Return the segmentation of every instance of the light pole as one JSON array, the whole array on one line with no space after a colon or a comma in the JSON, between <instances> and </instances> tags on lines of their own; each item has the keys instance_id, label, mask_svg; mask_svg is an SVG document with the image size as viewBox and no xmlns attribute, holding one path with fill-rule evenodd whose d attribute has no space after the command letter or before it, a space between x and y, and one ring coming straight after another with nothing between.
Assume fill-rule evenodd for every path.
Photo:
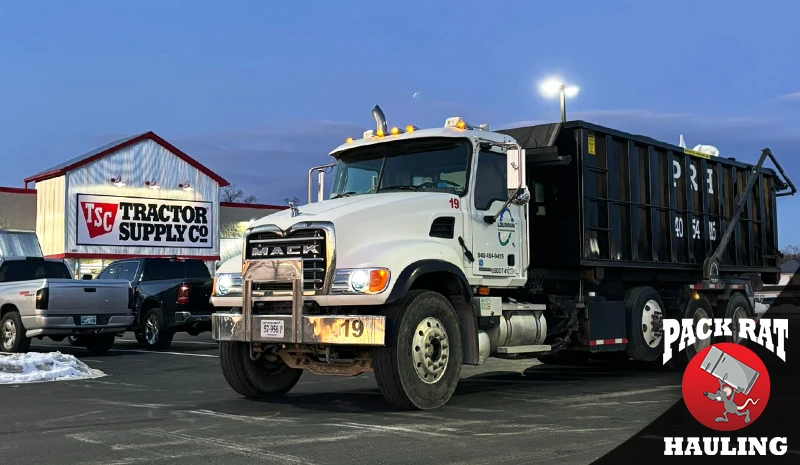
<instances>
[{"instance_id":1,"label":"light pole","mask_svg":"<svg viewBox=\"0 0 800 465\"><path fill-rule=\"evenodd\" d=\"M540 92L546 97L554 97L557 93L560 97L561 117L561 121L566 123L566 100L567 96L572 97L577 95L579 88L575 86L568 86L559 79L552 78L545 81L540 85Z\"/></svg>"}]
</instances>

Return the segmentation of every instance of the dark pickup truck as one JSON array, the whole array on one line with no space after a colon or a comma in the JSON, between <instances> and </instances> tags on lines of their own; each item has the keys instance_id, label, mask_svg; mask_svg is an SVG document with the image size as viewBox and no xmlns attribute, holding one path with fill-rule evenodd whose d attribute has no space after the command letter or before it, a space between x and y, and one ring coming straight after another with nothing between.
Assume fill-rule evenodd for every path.
<instances>
[{"instance_id":1,"label":"dark pickup truck","mask_svg":"<svg viewBox=\"0 0 800 465\"><path fill-rule=\"evenodd\" d=\"M186 332L191 335L198 335L203 332L211 330L210 316L214 308L210 302L213 278L203 260L191 259L161 258L139 258L122 260L111 263L98 275L96 279L118 279L128 281L133 289L134 295L134 323L129 329L135 333L138 342L152 349L164 349L169 347L176 332Z\"/></svg>"}]
</instances>

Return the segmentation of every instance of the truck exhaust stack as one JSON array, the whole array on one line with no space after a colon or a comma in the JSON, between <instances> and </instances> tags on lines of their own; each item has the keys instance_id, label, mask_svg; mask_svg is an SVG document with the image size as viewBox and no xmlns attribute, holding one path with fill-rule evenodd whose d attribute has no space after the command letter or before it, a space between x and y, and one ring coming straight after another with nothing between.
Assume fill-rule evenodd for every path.
<instances>
[{"instance_id":1,"label":"truck exhaust stack","mask_svg":"<svg viewBox=\"0 0 800 465\"><path fill-rule=\"evenodd\" d=\"M376 122L376 132L381 130L384 134L387 132L388 128L384 113L377 104L372 110L372 114Z\"/></svg>"}]
</instances>

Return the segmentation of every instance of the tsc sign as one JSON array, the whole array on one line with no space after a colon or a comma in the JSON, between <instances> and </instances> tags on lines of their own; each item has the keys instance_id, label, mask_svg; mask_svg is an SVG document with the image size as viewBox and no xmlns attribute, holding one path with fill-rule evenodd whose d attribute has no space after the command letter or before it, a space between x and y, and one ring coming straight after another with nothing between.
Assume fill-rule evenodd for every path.
<instances>
[{"instance_id":1,"label":"tsc sign","mask_svg":"<svg viewBox=\"0 0 800 465\"><path fill-rule=\"evenodd\" d=\"M78 194L77 210L77 245L86 245L148 247L202 248L213 248L212 228L213 222L211 202L203 202Z\"/></svg>"}]
</instances>

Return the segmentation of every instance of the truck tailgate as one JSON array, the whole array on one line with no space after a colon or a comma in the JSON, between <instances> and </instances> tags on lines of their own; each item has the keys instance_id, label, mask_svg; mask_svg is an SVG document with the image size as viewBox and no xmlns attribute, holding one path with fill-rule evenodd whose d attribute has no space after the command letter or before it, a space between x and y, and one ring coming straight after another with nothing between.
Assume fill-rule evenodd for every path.
<instances>
[{"instance_id":1,"label":"truck tailgate","mask_svg":"<svg viewBox=\"0 0 800 465\"><path fill-rule=\"evenodd\" d=\"M128 282L123 280L65 280L53 279L46 282L48 300L47 305L47 314L117 314L130 312L129 308L130 286Z\"/></svg>"}]
</instances>

